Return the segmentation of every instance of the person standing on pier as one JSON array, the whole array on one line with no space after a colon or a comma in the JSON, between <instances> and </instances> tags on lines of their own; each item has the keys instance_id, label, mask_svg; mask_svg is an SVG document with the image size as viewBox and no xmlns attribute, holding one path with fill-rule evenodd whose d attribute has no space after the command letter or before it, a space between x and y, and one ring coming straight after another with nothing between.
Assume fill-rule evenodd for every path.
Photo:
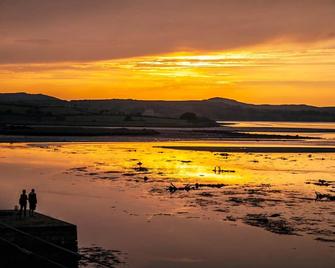
<instances>
[{"instance_id":1,"label":"person standing on pier","mask_svg":"<svg viewBox=\"0 0 335 268\"><path fill-rule=\"evenodd\" d=\"M37 201L37 197L34 189L33 188L29 194L28 198L29 204L29 215L32 216L34 215L34 211L36 210Z\"/></svg>"},{"instance_id":2,"label":"person standing on pier","mask_svg":"<svg viewBox=\"0 0 335 268\"><path fill-rule=\"evenodd\" d=\"M24 218L26 215L27 202L28 196L27 198L26 190L22 190L22 195L21 193L19 201L20 209L20 218L22 215L22 211L24 214Z\"/></svg>"}]
</instances>

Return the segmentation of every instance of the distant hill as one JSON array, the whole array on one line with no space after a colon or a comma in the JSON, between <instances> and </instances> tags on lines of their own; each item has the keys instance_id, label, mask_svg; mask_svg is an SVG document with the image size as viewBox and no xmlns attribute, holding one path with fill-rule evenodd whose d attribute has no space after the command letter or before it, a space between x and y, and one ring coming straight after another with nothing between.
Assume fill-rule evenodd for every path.
<instances>
[{"instance_id":1,"label":"distant hill","mask_svg":"<svg viewBox=\"0 0 335 268\"><path fill-rule=\"evenodd\" d=\"M251 121L335 121L335 107L317 107L305 105L257 105L244 103L229 99L221 98L212 98L207 100L173 101L129 100L122 99L102 100L78 100L70 102L74 107L91 110L99 110L104 109L115 112L139 114L149 114L159 116L177 117L186 112L191 112L201 116L215 120L230 121L240 120Z\"/></svg>"},{"instance_id":2,"label":"distant hill","mask_svg":"<svg viewBox=\"0 0 335 268\"><path fill-rule=\"evenodd\" d=\"M187 113L195 113L204 123L206 117L213 120L232 121L296 121L335 122L335 107L318 107L306 105L258 105L239 102L235 100L216 97L206 100L172 101L152 100L113 99L93 100L78 100L66 101L45 95L39 94L15 93L5 93L0 95L0 122L31 122L35 123L39 120L41 124L46 121L51 124L56 123L100 125L142 125L137 122L143 122L143 126L159 124L164 126L168 120L169 127L181 122L172 119L179 119L182 114ZM149 118L156 118L155 120Z\"/></svg>"},{"instance_id":3,"label":"distant hill","mask_svg":"<svg viewBox=\"0 0 335 268\"><path fill-rule=\"evenodd\" d=\"M0 103L7 104L12 103L10 104L37 105L43 105L62 104L66 102L66 101L53 97L47 95L39 94L30 94L22 92L18 93L0 93Z\"/></svg>"}]
</instances>

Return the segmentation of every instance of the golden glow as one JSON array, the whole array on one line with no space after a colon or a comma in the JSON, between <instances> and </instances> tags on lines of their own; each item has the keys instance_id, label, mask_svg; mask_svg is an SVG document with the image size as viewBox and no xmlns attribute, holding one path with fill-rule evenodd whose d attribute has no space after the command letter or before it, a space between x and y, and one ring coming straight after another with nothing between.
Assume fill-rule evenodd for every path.
<instances>
[{"instance_id":1,"label":"golden glow","mask_svg":"<svg viewBox=\"0 0 335 268\"><path fill-rule=\"evenodd\" d=\"M320 166L325 166L332 161L333 156L320 154L311 161L308 153L303 154L297 159L296 154L285 153L281 154L260 154L230 153L227 158L218 153L176 150L160 148L158 146L174 145L187 146L191 144L195 146L238 146L242 144L246 146L260 146L260 144L248 141L243 142L239 141L215 142L196 142L145 142L85 143L63 144L59 143L41 144L1 145L0 160L7 165L27 164L31 167L40 167L42 163L54 168L58 172L65 169L77 175L75 168L84 167L87 173L96 174L91 176L97 178L107 176L114 178L124 176L123 174L133 174L133 179L139 179L147 175L152 181L164 179L167 186L169 181L179 183L198 183L214 182L228 184L272 183L285 187L292 184L292 172L296 172L294 176L294 182L299 184L297 190L302 191L310 188L304 188L307 173L313 174L314 177L321 177L330 180L334 171L334 167L327 169L321 169ZM135 169L139 161L143 163L143 167L148 168L148 173L138 173ZM222 169L236 171L232 173L214 173L213 168L219 165ZM262 146L278 146L279 142L270 141ZM294 144L285 144L285 146L294 146Z\"/></svg>"},{"instance_id":2,"label":"golden glow","mask_svg":"<svg viewBox=\"0 0 335 268\"><path fill-rule=\"evenodd\" d=\"M0 89L9 92L26 91L34 93L43 93L67 99L96 98L172 99L204 99L216 96L221 97L233 98L241 101L259 103L309 103L319 105L334 105L335 93L335 80L333 75L335 67L335 49L327 43L327 45L307 48L302 48L294 45L282 47L276 45L265 47L251 48L239 51L191 52L182 52L124 59L89 62L77 62L26 64L14 64L0 65Z\"/></svg>"}]
</instances>

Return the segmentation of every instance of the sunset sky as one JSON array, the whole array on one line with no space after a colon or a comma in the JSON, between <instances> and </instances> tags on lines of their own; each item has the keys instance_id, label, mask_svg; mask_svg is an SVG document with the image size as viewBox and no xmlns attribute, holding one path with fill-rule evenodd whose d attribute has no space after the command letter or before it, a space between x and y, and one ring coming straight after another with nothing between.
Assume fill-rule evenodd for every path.
<instances>
[{"instance_id":1,"label":"sunset sky","mask_svg":"<svg viewBox=\"0 0 335 268\"><path fill-rule=\"evenodd\" d=\"M130 98L139 99L205 99L213 97L225 97L253 103L305 103L317 105L335 105L335 0L329 0L121 0L0 0L0 92L26 92L47 94L66 99Z\"/></svg>"}]
</instances>

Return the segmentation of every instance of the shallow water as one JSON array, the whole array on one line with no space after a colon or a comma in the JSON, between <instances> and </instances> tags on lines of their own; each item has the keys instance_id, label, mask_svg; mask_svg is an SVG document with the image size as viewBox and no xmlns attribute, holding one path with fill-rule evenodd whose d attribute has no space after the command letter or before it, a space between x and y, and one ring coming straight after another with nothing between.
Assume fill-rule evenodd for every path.
<instances>
[{"instance_id":1,"label":"shallow water","mask_svg":"<svg viewBox=\"0 0 335 268\"><path fill-rule=\"evenodd\" d=\"M117 143L68 143L0 144L0 185L1 189L0 208L13 208L21 189L36 188L39 197L38 210L49 215L77 224L80 247L96 245L107 249L120 250L124 263L119 266L134 267L221 267L225 264L229 267L250 267L249 263L261 267L333 267L335 262L335 202L314 202L315 192L334 193L335 154L265 154L235 153L225 154L206 152L172 150L159 148L164 145L177 145L222 146L223 142L166 142L162 143L121 142ZM179 190L174 193L166 191L171 182L179 188L189 184L225 184L222 188L204 186L190 191ZM306 141L281 142L285 146L294 144L309 145ZM328 180L329 186L316 185L319 179ZM218 166L226 172L214 172L214 166ZM257 146L260 142L248 142L242 143ZM234 144L238 142L224 142L225 146ZM267 140L266 145L279 144Z\"/></svg>"},{"instance_id":2,"label":"shallow water","mask_svg":"<svg viewBox=\"0 0 335 268\"><path fill-rule=\"evenodd\" d=\"M217 121L220 123L226 124L230 124L235 127L261 127L282 128L304 128L323 129L335 129L335 124L332 122L287 122L265 121Z\"/></svg>"},{"instance_id":3,"label":"shallow water","mask_svg":"<svg viewBox=\"0 0 335 268\"><path fill-rule=\"evenodd\" d=\"M286 122L264 121L218 121L223 127L227 126L237 128L250 128L250 134L258 134L289 135L293 135L307 137L322 139L324 141L335 143L335 124L332 122ZM265 131L251 131L255 128L255 129L262 128L268 129ZM320 129L327 130L327 132L318 132ZM287 128L291 130L288 132L283 131ZM308 129L307 132L302 131L302 129ZM316 132L313 132L314 129Z\"/></svg>"}]
</instances>

